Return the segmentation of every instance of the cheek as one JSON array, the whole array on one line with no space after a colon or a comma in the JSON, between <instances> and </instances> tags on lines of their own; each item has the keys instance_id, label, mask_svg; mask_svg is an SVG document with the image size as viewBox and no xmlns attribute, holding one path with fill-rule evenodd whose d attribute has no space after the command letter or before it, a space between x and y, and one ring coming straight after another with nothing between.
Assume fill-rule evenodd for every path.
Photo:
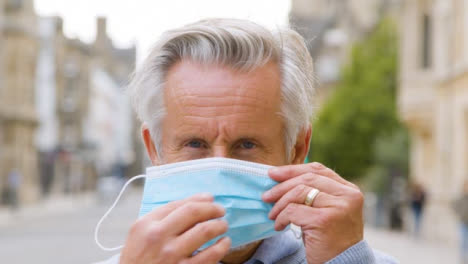
<instances>
[{"instance_id":1,"label":"cheek","mask_svg":"<svg viewBox=\"0 0 468 264\"><path fill-rule=\"evenodd\" d=\"M251 161L259 163L271 165L276 166L280 166L289 164L288 159L284 150L285 149L280 146L275 146L275 147L270 150L271 151L265 152L257 153L253 159Z\"/></svg>"},{"instance_id":2,"label":"cheek","mask_svg":"<svg viewBox=\"0 0 468 264\"><path fill-rule=\"evenodd\" d=\"M182 152L183 151L173 152L169 151L164 153L164 162L166 163L170 163L186 161L196 159L203 158L202 156L198 155L194 155L190 153Z\"/></svg>"}]
</instances>

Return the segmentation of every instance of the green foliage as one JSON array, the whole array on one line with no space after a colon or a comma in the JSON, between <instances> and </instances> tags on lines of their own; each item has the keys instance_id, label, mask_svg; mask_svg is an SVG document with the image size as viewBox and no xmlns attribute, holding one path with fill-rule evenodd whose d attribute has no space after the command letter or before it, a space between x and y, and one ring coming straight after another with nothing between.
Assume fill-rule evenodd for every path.
<instances>
[{"instance_id":1,"label":"green foliage","mask_svg":"<svg viewBox=\"0 0 468 264\"><path fill-rule=\"evenodd\" d=\"M409 157L408 153L409 143L407 130L403 127L399 127L390 135L377 138L374 146L375 164L367 170L367 174L365 178L364 185L365 189L371 190L381 194L383 194L388 191L393 177L402 177L407 180L408 170L408 163Z\"/></svg>"},{"instance_id":2,"label":"green foliage","mask_svg":"<svg viewBox=\"0 0 468 264\"><path fill-rule=\"evenodd\" d=\"M309 160L321 162L334 169L344 177L352 180L364 176L369 168L374 167L378 161L375 154L376 150L375 146L378 138L389 138L396 131L402 128L398 120L396 109L396 99L398 46L396 28L390 20L384 19L364 41L355 44L351 51L349 64L342 69L341 77L336 89L319 113L313 125L313 133Z\"/></svg>"}]
</instances>

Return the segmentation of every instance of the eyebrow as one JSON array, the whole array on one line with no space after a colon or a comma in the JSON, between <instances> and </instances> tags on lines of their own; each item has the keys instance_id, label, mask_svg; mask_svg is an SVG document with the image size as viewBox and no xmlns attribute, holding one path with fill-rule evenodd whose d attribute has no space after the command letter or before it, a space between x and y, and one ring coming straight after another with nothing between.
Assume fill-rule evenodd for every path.
<instances>
[{"instance_id":1,"label":"eyebrow","mask_svg":"<svg viewBox=\"0 0 468 264\"><path fill-rule=\"evenodd\" d=\"M186 134L178 135L175 136L175 141L179 142L181 141L185 141L191 139L196 139L203 140L208 142L209 141L206 135L199 135L191 133L190 134ZM260 135L256 135L250 134L252 135L246 135L244 134L233 139L232 142L237 142L243 140L250 140L260 142L263 137Z\"/></svg>"}]
</instances>

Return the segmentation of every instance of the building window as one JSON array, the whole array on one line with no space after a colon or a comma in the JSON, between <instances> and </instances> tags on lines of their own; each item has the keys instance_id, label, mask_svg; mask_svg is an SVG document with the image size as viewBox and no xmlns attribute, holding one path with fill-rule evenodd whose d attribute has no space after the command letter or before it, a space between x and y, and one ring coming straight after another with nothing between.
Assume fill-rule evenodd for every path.
<instances>
[{"instance_id":1,"label":"building window","mask_svg":"<svg viewBox=\"0 0 468 264\"><path fill-rule=\"evenodd\" d=\"M421 50L421 64L422 68L426 69L430 67L432 63L431 51L432 47L431 43L432 41L432 25L431 18L429 15L425 14L426 15L423 15L422 27Z\"/></svg>"},{"instance_id":2,"label":"building window","mask_svg":"<svg viewBox=\"0 0 468 264\"><path fill-rule=\"evenodd\" d=\"M7 11L19 11L21 8L23 4L23 0L7 0L4 6L4 10Z\"/></svg>"}]
</instances>

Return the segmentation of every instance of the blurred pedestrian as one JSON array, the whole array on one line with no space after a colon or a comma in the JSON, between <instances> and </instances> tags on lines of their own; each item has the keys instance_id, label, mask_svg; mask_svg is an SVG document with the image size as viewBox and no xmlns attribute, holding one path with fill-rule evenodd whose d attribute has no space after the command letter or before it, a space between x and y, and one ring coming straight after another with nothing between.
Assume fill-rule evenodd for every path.
<instances>
[{"instance_id":1,"label":"blurred pedestrian","mask_svg":"<svg viewBox=\"0 0 468 264\"><path fill-rule=\"evenodd\" d=\"M14 210L18 209L19 203L18 195L20 186L21 184L21 176L20 172L16 169L12 169L8 175L8 185L7 183L8 189L8 202L12 210Z\"/></svg>"},{"instance_id":2,"label":"blurred pedestrian","mask_svg":"<svg viewBox=\"0 0 468 264\"><path fill-rule=\"evenodd\" d=\"M411 198L410 196L411 202L411 209L413 214L414 224L414 236L419 239L423 212L426 200L426 193L423 186L421 184L417 183L413 183L411 186L411 194L410 192Z\"/></svg>"},{"instance_id":3,"label":"blurred pedestrian","mask_svg":"<svg viewBox=\"0 0 468 264\"><path fill-rule=\"evenodd\" d=\"M468 264L468 180L466 180L464 184L463 192L461 196L454 203L454 209L460 220L460 226L461 248L461 263Z\"/></svg>"}]
</instances>

